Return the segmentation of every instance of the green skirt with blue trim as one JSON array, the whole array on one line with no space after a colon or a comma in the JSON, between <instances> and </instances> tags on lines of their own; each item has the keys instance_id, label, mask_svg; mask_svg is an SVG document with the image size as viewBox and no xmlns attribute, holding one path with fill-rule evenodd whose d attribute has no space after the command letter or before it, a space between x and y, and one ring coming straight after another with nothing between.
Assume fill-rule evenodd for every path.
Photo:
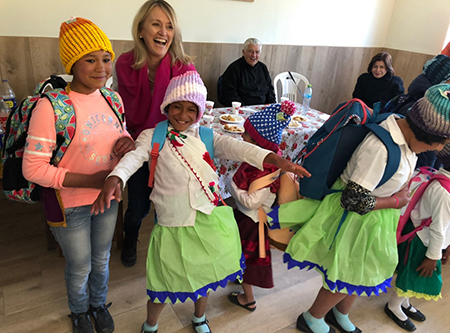
<instances>
[{"instance_id":1,"label":"green skirt with blue trim","mask_svg":"<svg viewBox=\"0 0 450 333\"><path fill-rule=\"evenodd\" d=\"M184 302L189 299L195 301L201 297L206 297L209 291L213 291L220 287L225 287L229 281L241 280L245 266L238 228L234 217L232 207L222 206L214 209L210 216L197 211L195 225L184 227L165 227L155 223L150 239L147 260L147 295L152 302L161 303L175 303Z\"/></svg>"},{"instance_id":2,"label":"green skirt with blue trim","mask_svg":"<svg viewBox=\"0 0 450 333\"><path fill-rule=\"evenodd\" d=\"M280 206L269 213L271 228L288 227L297 231L287 247L284 259L289 269L294 267L315 269L322 274L324 287L331 291L336 292L369 296L373 294L377 295L381 292L385 292L390 285L398 260L396 237L396 230L400 213L398 209L386 209L372 211L364 215L360 215L354 212L348 212L347 216L338 230L344 211L340 204L341 191L327 196L321 201L309 199L303 199ZM345 183L339 179L333 184L333 189L341 190L345 188Z\"/></svg>"},{"instance_id":3,"label":"green skirt with blue trim","mask_svg":"<svg viewBox=\"0 0 450 333\"><path fill-rule=\"evenodd\" d=\"M441 272L441 260L437 261L436 269L433 273L431 277L422 277L416 270L421 264L426 257L427 248L423 243L420 238L416 235L408 245L407 241L398 246L399 258L399 263L397 269L396 287L395 289L398 295L402 297L410 297L423 298L427 300L433 300L437 301L441 296L442 281ZM413 223L409 220L404 229L403 233L405 234L415 229Z\"/></svg>"}]
</instances>

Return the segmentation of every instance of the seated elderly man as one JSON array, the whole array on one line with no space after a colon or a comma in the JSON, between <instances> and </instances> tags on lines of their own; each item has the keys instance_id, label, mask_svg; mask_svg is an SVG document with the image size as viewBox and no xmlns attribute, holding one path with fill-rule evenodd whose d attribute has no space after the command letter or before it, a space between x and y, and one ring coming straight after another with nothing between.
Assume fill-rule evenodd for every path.
<instances>
[{"instance_id":1,"label":"seated elderly man","mask_svg":"<svg viewBox=\"0 0 450 333\"><path fill-rule=\"evenodd\" d=\"M276 102L273 85L266 65L259 61L262 46L260 41L255 38L250 38L245 41L242 52L243 56L229 65L223 75L222 89L218 93L219 102L223 105L229 107L233 101L241 102L244 105L270 104Z\"/></svg>"}]
</instances>

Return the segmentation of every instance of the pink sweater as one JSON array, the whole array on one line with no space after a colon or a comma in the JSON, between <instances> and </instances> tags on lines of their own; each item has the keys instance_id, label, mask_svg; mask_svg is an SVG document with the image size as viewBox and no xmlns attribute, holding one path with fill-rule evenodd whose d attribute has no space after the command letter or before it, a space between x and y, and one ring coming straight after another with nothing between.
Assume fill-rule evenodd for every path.
<instances>
[{"instance_id":1,"label":"pink sweater","mask_svg":"<svg viewBox=\"0 0 450 333\"><path fill-rule=\"evenodd\" d=\"M92 174L99 171L112 170L118 162L119 158L112 153L115 144L122 136L129 136L128 132L121 127L118 119L99 91L97 89L94 93L87 95L70 91L69 95L74 107L76 118L76 130L72 141L58 166L49 165L53 150L56 144L55 115L53 108L47 98L42 98L38 103L31 117L23 163L23 173L25 178L42 186L60 189L62 200L65 208L89 205L93 203L100 191L96 189L80 188L63 188L62 184L67 172L86 174Z\"/></svg>"},{"instance_id":2,"label":"pink sweater","mask_svg":"<svg viewBox=\"0 0 450 333\"><path fill-rule=\"evenodd\" d=\"M171 66L171 57L169 53L163 58L156 72L153 93L151 91L149 83L147 66L145 65L139 70L135 70L131 67L134 62L134 55L133 50L123 54L117 59L115 67L118 83L118 91L124 102L127 129L135 140L144 129L154 128L157 123L167 118L162 114L160 109L169 81L174 77L183 74L187 71L196 71L194 65L190 64L184 65L178 61L175 65Z\"/></svg>"}]
</instances>

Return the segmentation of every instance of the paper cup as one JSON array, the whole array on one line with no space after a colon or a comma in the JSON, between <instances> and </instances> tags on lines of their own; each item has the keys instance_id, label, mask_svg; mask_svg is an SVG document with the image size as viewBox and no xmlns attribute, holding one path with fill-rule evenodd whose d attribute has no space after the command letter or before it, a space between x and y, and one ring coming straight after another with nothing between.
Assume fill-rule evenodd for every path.
<instances>
[{"instance_id":1,"label":"paper cup","mask_svg":"<svg viewBox=\"0 0 450 333\"><path fill-rule=\"evenodd\" d=\"M210 128L211 128L213 120L214 120L214 116L212 115L206 115L206 113L203 117L204 122L204 126Z\"/></svg>"},{"instance_id":2,"label":"paper cup","mask_svg":"<svg viewBox=\"0 0 450 333\"><path fill-rule=\"evenodd\" d=\"M232 113L236 115L238 115L239 111L240 106L241 108L241 103L239 102L232 102Z\"/></svg>"},{"instance_id":3,"label":"paper cup","mask_svg":"<svg viewBox=\"0 0 450 333\"><path fill-rule=\"evenodd\" d=\"M214 106L214 101L206 101L205 108L205 112L207 115L211 115L212 114L212 110Z\"/></svg>"}]
</instances>

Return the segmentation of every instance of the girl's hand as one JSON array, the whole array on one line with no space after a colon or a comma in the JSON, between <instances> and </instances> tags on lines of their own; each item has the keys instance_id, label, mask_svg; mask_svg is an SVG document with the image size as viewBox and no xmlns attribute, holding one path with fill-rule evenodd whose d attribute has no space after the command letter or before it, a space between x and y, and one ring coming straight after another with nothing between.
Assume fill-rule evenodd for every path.
<instances>
[{"instance_id":1,"label":"girl's hand","mask_svg":"<svg viewBox=\"0 0 450 333\"><path fill-rule=\"evenodd\" d=\"M291 172L302 178L305 176L310 178L311 174L308 171L301 166L295 163L289 161L281 157L274 153L269 153L265 158L263 162L266 163L275 165L281 169L285 171Z\"/></svg>"},{"instance_id":2,"label":"girl's hand","mask_svg":"<svg viewBox=\"0 0 450 333\"><path fill-rule=\"evenodd\" d=\"M394 207L399 209L403 207L408 204L411 199L410 194L409 188L405 186L405 187L393 195L392 196L392 197L396 197L398 199L398 203L396 207Z\"/></svg>"},{"instance_id":3,"label":"girl's hand","mask_svg":"<svg viewBox=\"0 0 450 333\"><path fill-rule=\"evenodd\" d=\"M135 144L132 138L128 137L121 137L116 143L112 152L118 156L122 156L128 152L134 150L135 150Z\"/></svg>"},{"instance_id":4,"label":"girl's hand","mask_svg":"<svg viewBox=\"0 0 450 333\"><path fill-rule=\"evenodd\" d=\"M416 270L416 271L420 271L420 276L425 277L431 277L436 269L437 260L432 260L428 258L425 258L421 264Z\"/></svg>"},{"instance_id":5,"label":"girl's hand","mask_svg":"<svg viewBox=\"0 0 450 333\"><path fill-rule=\"evenodd\" d=\"M442 257L441 262L443 265L447 264L448 259L450 255L450 246L448 246L445 250Z\"/></svg>"},{"instance_id":6,"label":"girl's hand","mask_svg":"<svg viewBox=\"0 0 450 333\"><path fill-rule=\"evenodd\" d=\"M107 178L103 187L100 193L97 198L92 205L91 214L97 215L105 212L105 205L108 210L110 207L110 203L112 195L114 195L116 201L121 201L121 193L122 193L120 185L120 178L115 176L110 176L112 177Z\"/></svg>"}]
</instances>

